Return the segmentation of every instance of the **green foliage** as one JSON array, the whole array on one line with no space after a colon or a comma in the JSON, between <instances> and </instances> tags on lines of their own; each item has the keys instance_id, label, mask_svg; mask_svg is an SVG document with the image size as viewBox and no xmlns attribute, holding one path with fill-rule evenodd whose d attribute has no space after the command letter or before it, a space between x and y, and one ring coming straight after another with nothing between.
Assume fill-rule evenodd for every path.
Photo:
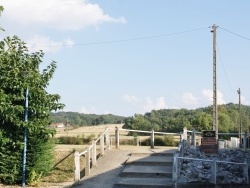
<instances>
[{"instance_id":1,"label":"green foliage","mask_svg":"<svg viewBox=\"0 0 250 188\"><path fill-rule=\"evenodd\" d=\"M146 115L139 115L137 114L133 117L129 117L124 120L125 123L123 128L137 130L149 130L154 129L155 131L170 132L182 132L183 127L187 127L190 131L193 127L197 131L208 130L212 130L213 127L212 106L207 107L195 109L196 110L178 109L171 109L153 110L150 112L144 114ZM218 126L219 132L238 132L239 122L239 110L237 104L228 103L230 104L222 105L218 105ZM241 105L241 119L242 123L243 131L244 132L249 130L250 112L250 106Z\"/></svg>"},{"instance_id":2,"label":"green foliage","mask_svg":"<svg viewBox=\"0 0 250 188\"><path fill-rule=\"evenodd\" d=\"M99 124L119 124L123 122L125 118L125 117L113 115L111 114L102 115L88 114L83 114L75 112L58 112L56 113L51 113L52 122L55 123L60 123L64 122L71 125L80 126L101 125Z\"/></svg>"},{"instance_id":3,"label":"green foliage","mask_svg":"<svg viewBox=\"0 0 250 188\"><path fill-rule=\"evenodd\" d=\"M39 66L42 62L44 54L42 51L29 54L24 42L21 41L18 37L14 36L15 37L8 37L1 41L0 42L0 127L0 155L1 159L0 166L0 181L9 184L19 183L21 181L23 142L23 136L24 128L26 128L28 136L27 151L27 165L26 172L27 182L31 184L40 179L42 175L46 173L51 169L53 161L52 153L53 145L51 142L51 136L55 131L49 128L50 123L50 111L60 109L64 106L60 102L59 104L60 96L56 94L51 94L47 93L46 89L53 74L56 68L56 63L54 62L48 65L46 69L39 71ZM24 114L25 92L28 87L29 89L29 97L28 122L24 122Z\"/></svg>"},{"instance_id":4,"label":"green foliage","mask_svg":"<svg viewBox=\"0 0 250 188\"><path fill-rule=\"evenodd\" d=\"M173 136L156 136L154 139L154 145L157 146L177 146L178 143L175 141ZM149 138L141 142L141 145L144 146L150 146L151 144L151 138Z\"/></svg>"},{"instance_id":5,"label":"green foliage","mask_svg":"<svg viewBox=\"0 0 250 188\"><path fill-rule=\"evenodd\" d=\"M74 145L78 145L89 144L94 138L95 137L94 134L93 134L89 135L89 136L85 138L83 134L83 137L78 137L80 136L75 137L71 136L62 136L58 138L54 138L55 142L59 144L65 144Z\"/></svg>"}]
</instances>

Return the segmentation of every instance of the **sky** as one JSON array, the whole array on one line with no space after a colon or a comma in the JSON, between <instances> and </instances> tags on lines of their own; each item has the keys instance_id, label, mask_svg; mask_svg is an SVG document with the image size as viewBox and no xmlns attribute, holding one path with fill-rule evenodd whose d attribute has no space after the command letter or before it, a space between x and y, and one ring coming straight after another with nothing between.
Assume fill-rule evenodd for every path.
<instances>
[{"instance_id":1,"label":"sky","mask_svg":"<svg viewBox=\"0 0 250 188\"><path fill-rule=\"evenodd\" d=\"M5 31L0 31L0 39L10 36L16 35L27 44L30 53L40 50L45 52L41 70L53 61L57 61L57 69L46 91L52 94L60 94L61 102L65 104L64 111L69 111L90 114L111 114L125 116L131 116L161 109L195 109L213 104L213 35L210 31L213 24L217 24L217 86L218 104L238 103L239 97L237 90L241 88L241 104L250 105L250 62L250 14L249 10L250 1L220 0L199 1L195 0L111 0L107 1L99 0L0 0L0 5L4 5L4 11L0 18L0 25Z\"/></svg>"}]
</instances>

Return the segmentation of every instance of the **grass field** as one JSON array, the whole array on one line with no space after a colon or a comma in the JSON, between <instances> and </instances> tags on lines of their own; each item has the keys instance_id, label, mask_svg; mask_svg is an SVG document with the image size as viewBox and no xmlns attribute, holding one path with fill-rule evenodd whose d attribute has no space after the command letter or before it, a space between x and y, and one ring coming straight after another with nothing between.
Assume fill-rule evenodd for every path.
<instances>
[{"instance_id":1,"label":"grass field","mask_svg":"<svg viewBox=\"0 0 250 188\"><path fill-rule=\"evenodd\" d=\"M55 136L57 137L64 136L83 136L81 135L87 136L93 134L97 137L97 136L105 130L105 128L109 128L110 132L110 135L114 135L115 133L115 127L122 128L123 124L104 124L106 125L91 126L87 126L76 128L78 129L67 130L67 128L57 128L57 132Z\"/></svg>"}]
</instances>

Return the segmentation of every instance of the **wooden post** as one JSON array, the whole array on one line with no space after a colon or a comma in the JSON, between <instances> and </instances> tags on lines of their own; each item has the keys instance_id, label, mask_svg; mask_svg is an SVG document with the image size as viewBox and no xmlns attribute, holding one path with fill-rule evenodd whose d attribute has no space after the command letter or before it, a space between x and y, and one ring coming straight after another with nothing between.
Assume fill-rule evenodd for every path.
<instances>
[{"instance_id":1,"label":"wooden post","mask_svg":"<svg viewBox=\"0 0 250 188\"><path fill-rule=\"evenodd\" d=\"M106 135L105 133L106 141L106 148L109 149L110 149L110 139L109 130L110 129L106 128Z\"/></svg>"},{"instance_id":2,"label":"wooden post","mask_svg":"<svg viewBox=\"0 0 250 188\"><path fill-rule=\"evenodd\" d=\"M94 139L92 142L92 164L93 166L97 166L97 162L96 157L97 156L96 153L96 142Z\"/></svg>"},{"instance_id":3,"label":"wooden post","mask_svg":"<svg viewBox=\"0 0 250 188\"><path fill-rule=\"evenodd\" d=\"M116 148L119 148L119 129L120 128L116 127L115 134L115 138Z\"/></svg>"},{"instance_id":4,"label":"wooden post","mask_svg":"<svg viewBox=\"0 0 250 188\"><path fill-rule=\"evenodd\" d=\"M104 134L102 134L100 138L100 155L103 156L104 154Z\"/></svg>"},{"instance_id":5,"label":"wooden post","mask_svg":"<svg viewBox=\"0 0 250 188\"><path fill-rule=\"evenodd\" d=\"M75 183L76 181L79 185L80 177L80 161L79 152L77 151L76 150L74 154L75 158Z\"/></svg>"},{"instance_id":6,"label":"wooden post","mask_svg":"<svg viewBox=\"0 0 250 188\"><path fill-rule=\"evenodd\" d=\"M137 146L140 146L140 138L137 136L136 138Z\"/></svg>"},{"instance_id":7,"label":"wooden post","mask_svg":"<svg viewBox=\"0 0 250 188\"><path fill-rule=\"evenodd\" d=\"M154 130L152 128L151 137L151 147L153 150L154 146Z\"/></svg>"},{"instance_id":8,"label":"wooden post","mask_svg":"<svg viewBox=\"0 0 250 188\"><path fill-rule=\"evenodd\" d=\"M89 176L90 174L90 149L88 146L87 151L87 152L85 156L86 157L85 172L85 176Z\"/></svg>"}]
</instances>

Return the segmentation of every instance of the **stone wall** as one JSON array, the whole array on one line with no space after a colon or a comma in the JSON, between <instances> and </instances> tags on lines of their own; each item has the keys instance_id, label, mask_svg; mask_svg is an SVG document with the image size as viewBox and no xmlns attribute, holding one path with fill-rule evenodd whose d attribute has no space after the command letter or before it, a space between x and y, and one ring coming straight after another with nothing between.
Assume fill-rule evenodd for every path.
<instances>
[{"instance_id":1,"label":"stone wall","mask_svg":"<svg viewBox=\"0 0 250 188\"><path fill-rule=\"evenodd\" d=\"M177 183L211 183L213 176L213 169L212 162L197 161L191 160L185 160L184 158L180 172L180 176ZM247 162L249 168L250 160L250 151L246 150L236 149L219 149L218 153L216 154L205 155L204 153L200 151L199 147L190 146L186 149L184 153L184 157L193 158L212 160L223 161L242 163ZM245 175L244 170L244 165L225 163L221 163L217 162L217 169L216 184L247 184L247 179L243 176Z\"/></svg>"}]
</instances>

